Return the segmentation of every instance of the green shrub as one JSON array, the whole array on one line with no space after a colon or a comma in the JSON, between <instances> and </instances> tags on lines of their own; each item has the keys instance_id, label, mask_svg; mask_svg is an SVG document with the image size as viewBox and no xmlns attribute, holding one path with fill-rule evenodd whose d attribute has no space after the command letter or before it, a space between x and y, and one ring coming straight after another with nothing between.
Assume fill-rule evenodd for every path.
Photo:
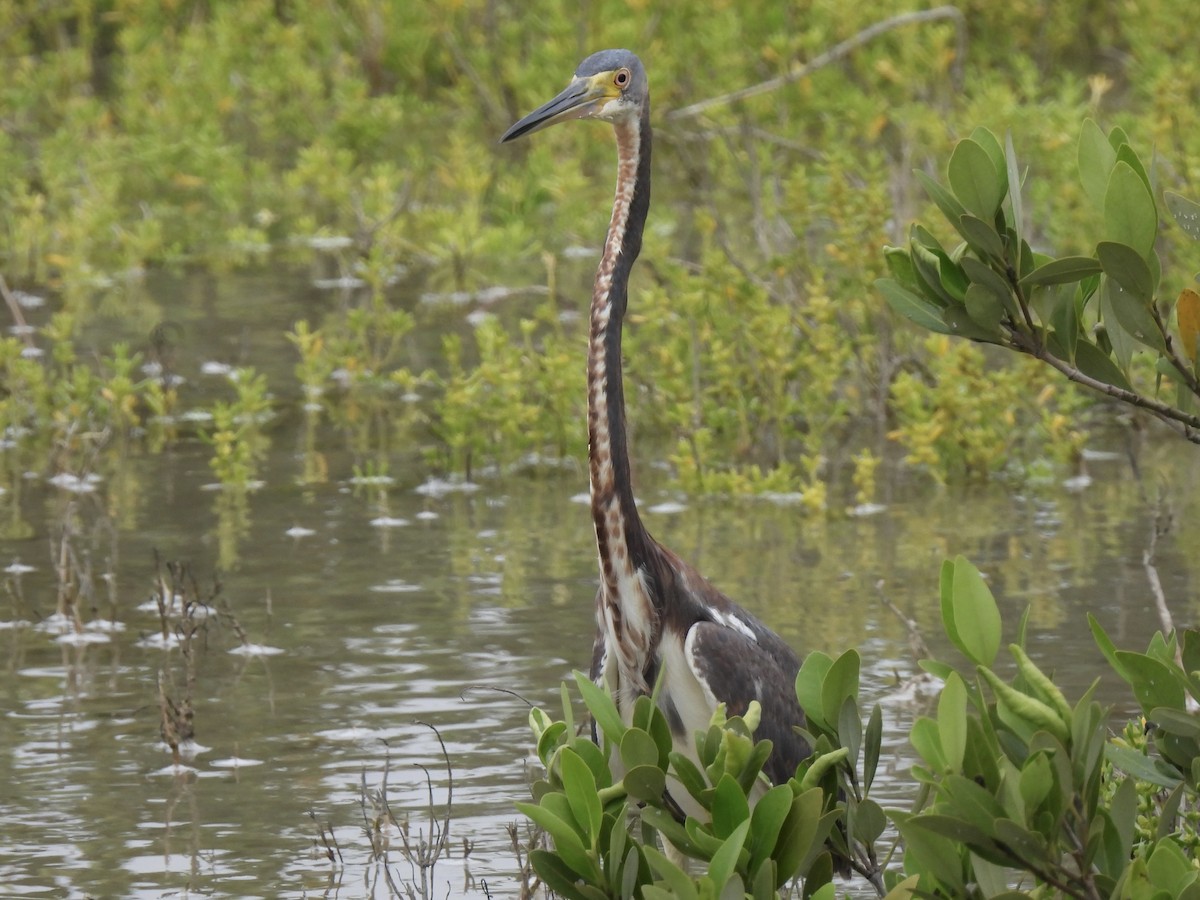
<instances>
[{"instance_id":1,"label":"green shrub","mask_svg":"<svg viewBox=\"0 0 1200 900\"><path fill-rule=\"evenodd\" d=\"M802 491L808 508L827 508L831 480L855 453L885 454L880 438L888 429L936 480L1025 472L1074 458L1082 441L1074 414L1081 402L1066 391L1014 390L1028 373L959 350L943 355L879 308L862 286L886 272L875 248L931 209L911 171L931 172L978 120L1022 136L1029 246L1067 254L1091 253L1103 221L1086 190L1064 175L1075 161L1077 124L1091 114L1158 148L1165 174L1185 185L1200 179L1200 126L1192 103L1200 68L1178 53L1187 0L1155 0L1099 14L1077 6L967 4L962 22L946 19L889 30L805 78L745 100L681 115L689 104L785 75L903 7L817 0L800 13L769 2L648 11L611 0L568 11L543 0L518 7L475 0L454 4L163 4L85 0L44 9L9 3L0 10L0 52L8 63L0 97L0 266L10 284L46 291L72 314L73 337L102 315L138 316L121 284L144 267L197 263L211 269L311 262L323 240L341 243L335 263L423 325L447 321L408 302L419 286L473 292L503 283L527 284L571 246L598 246L611 200L611 145L601 126L581 128L517 151L493 149L503 127L566 80L584 46L631 46L648 62L655 101L655 203L630 305L628 398L640 452L668 457L676 484L695 492ZM582 445L581 406L582 338L574 325L551 326L560 311L582 309L588 290L564 274L552 318L522 301L490 331L465 336L460 359L394 359L397 372L436 368L439 381L424 381L416 417L432 427L422 439L435 465L460 471L479 462L577 454ZM520 430L470 412L489 392L460 391L469 381L498 382L499 358L526 360L539 413L512 406ZM964 441L947 435L956 376L987 386L970 411L978 431ZM375 350L335 346L339 330L351 341L361 328L322 321L329 371ZM1011 420L1025 437L1014 467L997 459L994 424ZM1130 374L1139 390L1177 382L1131 351ZM1181 282L1158 300L1168 320ZM491 371L471 372L485 360L476 339L489 341ZM1158 250L1175 253L1174 235L1165 234ZM1119 366L1130 347L1115 335Z\"/></svg>"},{"instance_id":2,"label":"green shrub","mask_svg":"<svg viewBox=\"0 0 1200 900\"><path fill-rule=\"evenodd\" d=\"M833 896L828 845L863 875L877 872L876 857L886 866L875 882L880 896L1137 898L1197 896L1200 889L1198 789L1200 778L1200 630L1154 637L1146 654L1117 650L1093 619L1092 630L1104 657L1131 686L1146 718L1110 738L1107 712L1094 698L1098 681L1072 702L1024 652L1026 616L1008 648L1015 667L999 663L1003 632L999 609L979 571L962 557L943 563L940 578L942 625L967 666L929 659L920 665L941 683L934 715L916 718L909 737L920 760L911 768L916 794L912 809L883 809L869 797L879 760L882 719L877 706L864 726L859 713L859 656L853 649L835 658L817 651L807 656L795 683L814 753L785 785L770 786L760 772L771 742L751 740L759 709L729 720L719 708L708 731L695 735L695 762L673 745L667 724L651 697L640 697L627 724L601 689L576 672L575 681L602 737L600 747L577 734L565 685L561 721L535 708L530 717L546 777L533 786L534 802L517 805L553 842L531 858L545 885L564 897L769 896L795 878L803 883L803 896ZM703 809L702 817L679 820L663 792L683 790ZM660 840L702 864L699 870L683 871L657 848ZM887 853L875 853L879 843L892 843ZM609 764L619 759L621 776Z\"/></svg>"},{"instance_id":3,"label":"green shrub","mask_svg":"<svg viewBox=\"0 0 1200 900\"><path fill-rule=\"evenodd\" d=\"M989 131L979 128L957 145L948 163L949 189L921 175L924 186L962 240L948 250L925 228L914 224L908 247L884 249L893 277L876 282L892 309L930 331L996 345L1043 362L1076 383L1152 414L1200 444L1200 419L1195 410L1200 391L1200 296L1166 271L1156 246L1161 224L1151 177L1120 127L1105 134L1089 119L1081 131L1078 147L1078 174L1101 231L1092 254L1055 257L1033 251L1025 234L1019 167L1010 138L1005 149ZM1200 241L1200 205L1168 190L1162 198L1186 236Z\"/></svg>"}]
</instances>

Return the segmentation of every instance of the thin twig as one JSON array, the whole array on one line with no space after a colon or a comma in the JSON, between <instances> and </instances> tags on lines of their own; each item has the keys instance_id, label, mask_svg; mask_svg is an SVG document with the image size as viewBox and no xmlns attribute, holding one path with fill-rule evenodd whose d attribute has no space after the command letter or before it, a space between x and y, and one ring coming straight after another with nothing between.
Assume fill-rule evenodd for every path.
<instances>
[{"instance_id":1,"label":"thin twig","mask_svg":"<svg viewBox=\"0 0 1200 900\"><path fill-rule=\"evenodd\" d=\"M1169 636L1175 629L1172 615L1169 609L1156 566L1156 551L1158 538L1169 530L1170 513L1161 510L1161 498L1159 507L1155 512L1154 520L1151 526L1148 544L1143 552L1142 562L1156 606L1164 636ZM1182 661L1180 657L1177 661L1182 665Z\"/></svg>"},{"instance_id":2,"label":"thin twig","mask_svg":"<svg viewBox=\"0 0 1200 900\"><path fill-rule=\"evenodd\" d=\"M24 318L20 305L8 285L2 274L0 274L0 294L9 308L18 334L22 337L27 346L31 348L35 346L32 337L32 331Z\"/></svg>"},{"instance_id":3,"label":"thin twig","mask_svg":"<svg viewBox=\"0 0 1200 900\"><path fill-rule=\"evenodd\" d=\"M880 602L898 618L905 626L908 632L909 646L915 661L919 663L923 659L928 659L932 656L921 634L918 623L897 606L887 595L883 589L883 582L881 579L876 585L879 596Z\"/></svg>"},{"instance_id":4,"label":"thin twig","mask_svg":"<svg viewBox=\"0 0 1200 900\"><path fill-rule=\"evenodd\" d=\"M444 850L449 837L453 792L453 773L447 749L439 730L432 724L425 722L416 723L428 728L434 733L441 747L447 771L447 795L444 821L441 828L437 846L433 849L434 859L440 857ZM430 808L431 826L433 823L432 792L432 786L426 770L427 781L430 785Z\"/></svg>"},{"instance_id":5,"label":"thin twig","mask_svg":"<svg viewBox=\"0 0 1200 900\"><path fill-rule=\"evenodd\" d=\"M1170 533L1173 518L1170 509L1164 509L1164 502L1161 495L1156 505L1148 543L1143 552L1142 562L1159 617L1163 635L1167 638L1176 633L1175 660L1180 669L1185 671L1182 655L1182 643L1178 638L1173 619L1157 569L1156 561L1157 543L1159 537ZM1200 707L1190 694L1187 698L1187 707L1194 712Z\"/></svg>"},{"instance_id":6,"label":"thin twig","mask_svg":"<svg viewBox=\"0 0 1200 900\"><path fill-rule=\"evenodd\" d=\"M880 35L900 27L948 18L955 23L959 48L955 63L954 80L956 84L961 83L961 68L966 46L966 23L962 12L953 6L941 6L933 9L900 14L873 24L802 65L785 74L749 87L695 103L667 114L666 119L671 120L693 117L714 107L728 104L769 92L804 78L823 67L839 60Z\"/></svg>"},{"instance_id":7,"label":"thin twig","mask_svg":"<svg viewBox=\"0 0 1200 900\"><path fill-rule=\"evenodd\" d=\"M471 684L464 687L460 694L460 700L466 700L469 693L476 691L492 691L509 695L523 703L530 709L534 708L535 704L519 693L514 690L493 685L483 684Z\"/></svg>"},{"instance_id":8,"label":"thin twig","mask_svg":"<svg viewBox=\"0 0 1200 900\"><path fill-rule=\"evenodd\" d=\"M1169 425L1190 442L1200 444L1200 416L1185 413L1165 403L1130 390L1116 386L1087 375L1071 364L1054 356L1038 338L1017 330L1010 333L1010 347L1040 360L1058 371L1072 381L1123 402L1146 410Z\"/></svg>"},{"instance_id":9,"label":"thin twig","mask_svg":"<svg viewBox=\"0 0 1200 900\"><path fill-rule=\"evenodd\" d=\"M1192 369L1191 362L1183 356L1176 345L1170 329L1163 318L1157 303L1151 301L1150 308L1154 320L1164 340L1165 354L1183 380L1186 387L1194 394L1200 395L1200 383Z\"/></svg>"},{"instance_id":10,"label":"thin twig","mask_svg":"<svg viewBox=\"0 0 1200 900\"><path fill-rule=\"evenodd\" d=\"M887 895L887 889L884 883L881 870L877 862L874 858L873 848L869 847L864 848L857 841L852 839L851 843L855 845L853 850L863 850L863 857L850 859L850 866L853 871L870 883L876 892L881 899Z\"/></svg>"},{"instance_id":11,"label":"thin twig","mask_svg":"<svg viewBox=\"0 0 1200 900\"><path fill-rule=\"evenodd\" d=\"M332 827L327 831L324 824L317 819L316 811L310 809L308 815L318 829L318 837L327 859L332 863L336 863L340 866L344 865L344 861Z\"/></svg>"},{"instance_id":12,"label":"thin twig","mask_svg":"<svg viewBox=\"0 0 1200 900\"><path fill-rule=\"evenodd\" d=\"M1052 354L1032 320L1030 306L1014 268L1010 264L1005 276L1026 322L1023 328L1012 322L1008 322L1009 347L1038 359L1055 369L1072 381L1133 406L1145 409L1169 425L1190 442L1200 444L1200 416L1191 414L1154 398L1147 397L1134 391L1105 382L1086 374L1067 361L1060 359ZM1166 334L1165 328L1155 310L1155 319Z\"/></svg>"},{"instance_id":13,"label":"thin twig","mask_svg":"<svg viewBox=\"0 0 1200 900\"><path fill-rule=\"evenodd\" d=\"M506 113L490 88L490 81L483 77L466 54L454 33L448 28L442 31L440 35L443 44L459 69L473 86L480 100L486 108L489 119L494 122L505 121Z\"/></svg>"}]
</instances>

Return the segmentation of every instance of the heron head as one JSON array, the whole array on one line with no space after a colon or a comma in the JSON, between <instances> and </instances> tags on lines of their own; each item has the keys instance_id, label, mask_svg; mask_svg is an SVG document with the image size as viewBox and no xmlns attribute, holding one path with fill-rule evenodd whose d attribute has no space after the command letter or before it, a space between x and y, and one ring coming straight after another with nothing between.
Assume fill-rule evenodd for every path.
<instances>
[{"instance_id":1,"label":"heron head","mask_svg":"<svg viewBox=\"0 0 1200 900\"><path fill-rule=\"evenodd\" d=\"M500 142L507 142L558 122L581 118L596 118L616 124L639 116L648 94L648 85L645 70L637 56L628 50L604 50L591 55L580 63L570 84L555 97L515 123L500 137Z\"/></svg>"}]
</instances>

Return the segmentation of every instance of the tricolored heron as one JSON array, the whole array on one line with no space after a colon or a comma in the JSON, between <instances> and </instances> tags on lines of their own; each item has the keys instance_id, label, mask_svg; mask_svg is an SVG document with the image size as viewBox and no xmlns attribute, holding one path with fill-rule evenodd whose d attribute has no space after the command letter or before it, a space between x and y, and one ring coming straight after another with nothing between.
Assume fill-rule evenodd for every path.
<instances>
[{"instance_id":1,"label":"tricolored heron","mask_svg":"<svg viewBox=\"0 0 1200 900\"><path fill-rule=\"evenodd\" d=\"M586 57L563 92L511 126L500 139L503 143L564 120L590 117L611 123L615 132L618 161L615 201L592 293L587 365L590 492L601 579L596 601L597 632L591 677L609 687L617 706L628 721L636 697L651 692L661 677L658 702L671 728L677 749L694 758L693 735L707 728L717 704L724 702L730 715L744 714L753 699L762 705L758 736L774 743L764 770L773 783L784 784L811 750L792 727L806 724L793 687L801 663L795 652L768 627L713 586L690 565L654 539L643 524L634 500L625 420L621 343L630 271L640 251L650 201L651 135L648 81L642 62L628 50L605 50ZM693 815L700 810L684 791L671 799Z\"/></svg>"}]
</instances>

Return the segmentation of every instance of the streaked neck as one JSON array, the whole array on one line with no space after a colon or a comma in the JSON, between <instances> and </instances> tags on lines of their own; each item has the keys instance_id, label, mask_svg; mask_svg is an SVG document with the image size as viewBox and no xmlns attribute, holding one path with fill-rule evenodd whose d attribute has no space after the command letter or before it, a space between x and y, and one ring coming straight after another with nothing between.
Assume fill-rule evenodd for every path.
<instances>
[{"instance_id":1,"label":"streaked neck","mask_svg":"<svg viewBox=\"0 0 1200 900\"><path fill-rule=\"evenodd\" d=\"M612 216L594 286L590 320L588 383L589 458L592 508L602 576L610 590L617 591L619 581L639 565L647 550L647 538L634 502L624 412L621 341L622 324L627 302L629 273L640 250L650 191L650 129L648 108L640 119L615 125L618 154L618 176Z\"/></svg>"}]
</instances>

